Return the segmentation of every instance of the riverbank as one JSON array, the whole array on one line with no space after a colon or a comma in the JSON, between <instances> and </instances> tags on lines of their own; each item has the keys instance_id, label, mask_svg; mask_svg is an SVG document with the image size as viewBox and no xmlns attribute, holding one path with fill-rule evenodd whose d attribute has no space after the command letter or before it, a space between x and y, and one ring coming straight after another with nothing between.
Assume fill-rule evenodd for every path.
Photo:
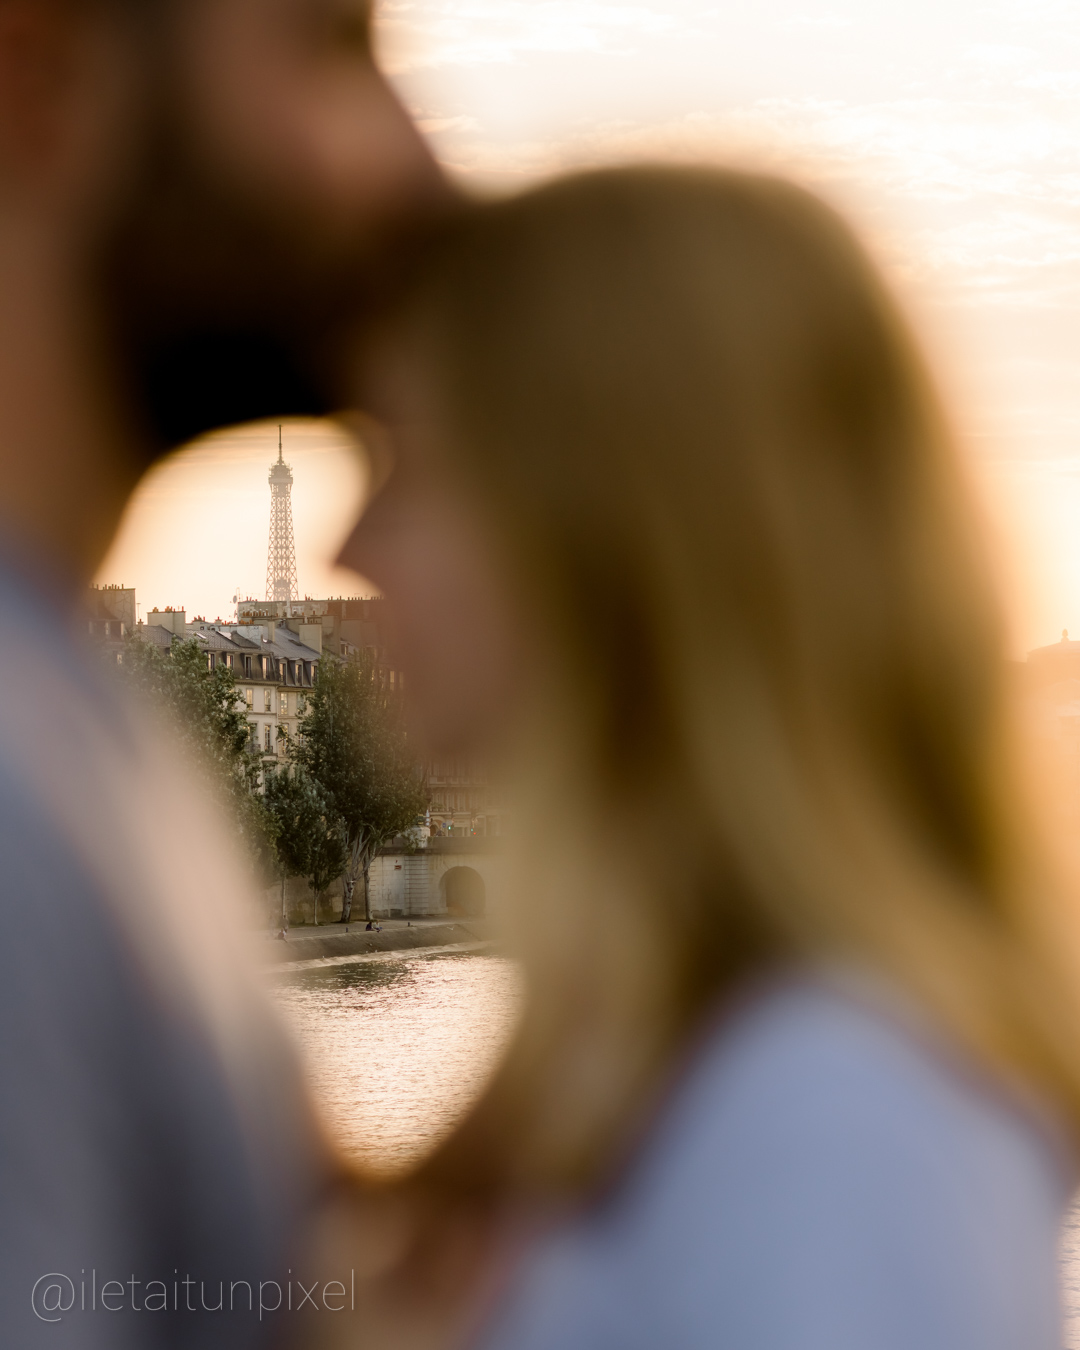
<instances>
[{"instance_id":1,"label":"riverbank","mask_svg":"<svg viewBox=\"0 0 1080 1350\"><path fill-rule=\"evenodd\" d=\"M454 919L445 917L379 920L381 931L366 931L364 919L348 924L309 925L291 928L285 941L268 934L263 941L264 955L268 963L279 965L312 960L380 952L402 951L451 946L471 947L492 940L491 923L482 919Z\"/></svg>"}]
</instances>

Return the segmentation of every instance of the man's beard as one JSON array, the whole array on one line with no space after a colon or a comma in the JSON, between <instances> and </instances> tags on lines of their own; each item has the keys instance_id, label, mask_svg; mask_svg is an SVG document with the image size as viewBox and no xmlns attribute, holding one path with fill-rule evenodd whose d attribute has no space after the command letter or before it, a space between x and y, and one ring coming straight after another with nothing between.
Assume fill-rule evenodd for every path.
<instances>
[{"instance_id":1,"label":"man's beard","mask_svg":"<svg viewBox=\"0 0 1080 1350\"><path fill-rule=\"evenodd\" d=\"M160 133L150 141L144 162L102 249L98 292L118 393L132 415L148 464L170 449L212 429L252 419L324 415L349 404L349 359L367 316L390 285L418 223L386 220L346 238L315 232L310 218L257 198L205 169L165 118Z\"/></svg>"}]
</instances>

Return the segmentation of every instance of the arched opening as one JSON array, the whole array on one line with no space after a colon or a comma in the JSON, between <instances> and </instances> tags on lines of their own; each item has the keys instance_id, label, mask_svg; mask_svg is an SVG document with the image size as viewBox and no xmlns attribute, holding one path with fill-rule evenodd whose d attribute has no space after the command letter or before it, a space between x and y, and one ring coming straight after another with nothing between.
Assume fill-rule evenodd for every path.
<instances>
[{"instance_id":1,"label":"arched opening","mask_svg":"<svg viewBox=\"0 0 1080 1350\"><path fill-rule=\"evenodd\" d=\"M486 904L486 893L483 879L477 871L470 867L458 866L447 870L442 879L442 887L447 913L454 916L474 918L484 916Z\"/></svg>"}]
</instances>

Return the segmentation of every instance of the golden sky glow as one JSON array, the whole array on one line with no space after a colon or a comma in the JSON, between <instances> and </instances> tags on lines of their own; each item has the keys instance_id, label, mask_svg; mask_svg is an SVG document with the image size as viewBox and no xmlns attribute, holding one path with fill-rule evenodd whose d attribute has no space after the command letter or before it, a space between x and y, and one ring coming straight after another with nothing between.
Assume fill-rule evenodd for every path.
<instances>
[{"instance_id":1,"label":"golden sky glow","mask_svg":"<svg viewBox=\"0 0 1080 1350\"><path fill-rule=\"evenodd\" d=\"M175 607L211 620L232 618L234 596L261 598L265 595L270 493L267 479L271 463L277 459L278 424L252 423L201 439L152 470L141 483L98 581L135 586L142 617L151 608ZM313 596L373 593L351 573L333 566L332 559L348 534L362 502L366 470L353 442L341 428L330 422L294 421L283 426L283 453L294 472L293 511L300 591Z\"/></svg>"},{"instance_id":2,"label":"golden sky glow","mask_svg":"<svg viewBox=\"0 0 1080 1350\"><path fill-rule=\"evenodd\" d=\"M636 155L716 158L796 174L854 217L904 297L941 373L998 541L1018 650L1054 640L1066 626L1080 636L1080 45L1080 8L1071 0L881 0L612 3L604 0L382 0L380 32L384 60L444 162L461 178L483 189L510 187L568 167ZM225 613L236 585L259 595L264 584L270 438L265 429L225 436L223 457L203 446L157 472L142 490L102 578L138 585L142 605L188 603L189 612ZM348 589L348 579L325 571L361 487L359 472L340 441L309 425L293 451L300 590Z\"/></svg>"}]
</instances>

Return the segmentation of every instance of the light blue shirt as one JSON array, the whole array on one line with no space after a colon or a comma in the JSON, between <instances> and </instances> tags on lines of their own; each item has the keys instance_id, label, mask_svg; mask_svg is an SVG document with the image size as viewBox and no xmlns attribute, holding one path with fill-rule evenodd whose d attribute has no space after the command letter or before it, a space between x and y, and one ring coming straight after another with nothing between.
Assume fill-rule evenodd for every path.
<instances>
[{"instance_id":1,"label":"light blue shirt","mask_svg":"<svg viewBox=\"0 0 1080 1350\"><path fill-rule=\"evenodd\" d=\"M0 627L12 644L0 707L0 1345L22 1350L256 1350L277 1342L285 1315L260 1317L244 1294L264 1281L284 1281L304 1226L316 1211L328 1170L295 1057L249 964L240 898L249 883L230 846L229 823L202 781L180 766L173 729L145 725L84 645L68 637L63 612L7 572L0 559Z\"/></svg>"},{"instance_id":2,"label":"light blue shirt","mask_svg":"<svg viewBox=\"0 0 1080 1350\"><path fill-rule=\"evenodd\" d=\"M1049 1135L1003 1095L875 1004L808 982L774 989L753 1002L707 1042L623 1181L599 1206L546 1237L526 1260L484 1340L484 1350L1001 1350L1058 1350L1061 1344L1057 1248L1070 1180Z\"/></svg>"}]
</instances>

